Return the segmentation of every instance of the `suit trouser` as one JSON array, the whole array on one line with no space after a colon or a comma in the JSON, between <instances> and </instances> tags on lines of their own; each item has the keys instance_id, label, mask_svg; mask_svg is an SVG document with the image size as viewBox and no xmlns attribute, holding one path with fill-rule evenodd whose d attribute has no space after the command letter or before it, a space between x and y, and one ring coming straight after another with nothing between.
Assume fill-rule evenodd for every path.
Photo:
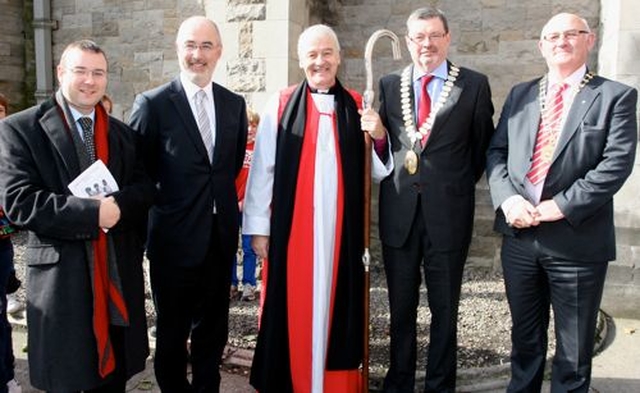
<instances>
[{"instance_id":1,"label":"suit trouser","mask_svg":"<svg viewBox=\"0 0 640 393\"><path fill-rule=\"evenodd\" d=\"M156 323L156 347L154 363L155 374L159 386L163 392L171 393L198 392L206 393L219 391L220 380L219 367L228 336L229 294L231 276L230 271L236 244L222 248L217 237L213 233L205 261L196 267L170 266L161 266L150 261L152 287L157 316ZM187 362L189 358L192 366L192 384L187 381ZM190 357L187 348L187 341L191 336Z\"/></svg>"},{"instance_id":2,"label":"suit trouser","mask_svg":"<svg viewBox=\"0 0 640 393\"><path fill-rule=\"evenodd\" d=\"M588 392L591 378L591 366L598 310L600 305L607 268L607 262L585 262L565 260L552 257L542 252L532 232L525 232L518 238L504 236L501 252L506 291L512 318L511 380L507 392L540 392L544 373L548 339L547 334L550 316L550 307L553 307L556 342L556 352L552 363L551 392Z\"/></svg>"},{"instance_id":3,"label":"suit trouser","mask_svg":"<svg viewBox=\"0 0 640 393\"><path fill-rule=\"evenodd\" d=\"M403 247L396 248L383 245L384 266L387 280L391 318L390 339L390 366L384 382L385 392L414 392L417 351L417 308L419 304L421 279L421 265L424 271L431 321L425 383L425 392L454 392L456 380L457 340L457 325L458 307L463 270L468 248L451 252L437 251L431 242L425 226L420 206L418 207L407 242Z\"/></svg>"}]
</instances>

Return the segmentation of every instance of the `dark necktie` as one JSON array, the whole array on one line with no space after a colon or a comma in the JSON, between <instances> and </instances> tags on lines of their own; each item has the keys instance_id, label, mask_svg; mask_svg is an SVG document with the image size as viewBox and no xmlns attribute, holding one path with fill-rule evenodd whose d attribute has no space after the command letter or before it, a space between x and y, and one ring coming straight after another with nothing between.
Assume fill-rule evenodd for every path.
<instances>
[{"instance_id":1,"label":"dark necktie","mask_svg":"<svg viewBox=\"0 0 640 393\"><path fill-rule=\"evenodd\" d=\"M419 127L425 122L428 117L430 113L431 107L431 100L427 88L428 84L434 76L432 75L426 75L422 77L421 84L421 96L418 111L418 122L417 127ZM423 137L421 142L424 147L428 134Z\"/></svg>"},{"instance_id":2,"label":"dark necktie","mask_svg":"<svg viewBox=\"0 0 640 393\"><path fill-rule=\"evenodd\" d=\"M94 137L93 126L93 120L89 117L82 117L78 119L78 123L80 124L83 131L83 139L85 147L90 158L90 161L93 162L96 160L95 151Z\"/></svg>"}]
</instances>

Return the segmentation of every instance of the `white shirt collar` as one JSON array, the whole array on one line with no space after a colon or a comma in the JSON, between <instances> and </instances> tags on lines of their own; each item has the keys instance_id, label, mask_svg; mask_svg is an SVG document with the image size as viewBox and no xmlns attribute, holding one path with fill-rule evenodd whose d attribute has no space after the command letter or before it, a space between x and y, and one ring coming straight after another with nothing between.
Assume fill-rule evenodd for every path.
<instances>
[{"instance_id":1,"label":"white shirt collar","mask_svg":"<svg viewBox=\"0 0 640 393\"><path fill-rule=\"evenodd\" d=\"M72 117L73 115L74 123L76 123L82 117L87 117L91 118L92 121L95 122L95 109L89 114L84 114L79 111L72 106L70 104L69 107Z\"/></svg>"},{"instance_id":2,"label":"white shirt collar","mask_svg":"<svg viewBox=\"0 0 640 393\"><path fill-rule=\"evenodd\" d=\"M211 103L212 101L213 103L212 83L208 83L205 87L201 88L192 82L182 73L180 73L180 80L183 87L186 95L189 100L193 101L196 93L201 90L204 90L208 97Z\"/></svg>"},{"instance_id":3,"label":"white shirt collar","mask_svg":"<svg viewBox=\"0 0 640 393\"><path fill-rule=\"evenodd\" d=\"M445 60L435 69L429 74L443 80L446 80L448 76L448 62ZM412 79L414 82L422 78L425 74L421 70L414 66Z\"/></svg>"},{"instance_id":4,"label":"white shirt collar","mask_svg":"<svg viewBox=\"0 0 640 393\"><path fill-rule=\"evenodd\" d=\"M587 70L586 66L584 64L566 78L563 80L559 80L555 75L549 74L548 79L548 84L547 89L557 83L563 82L569 85L573 88L578 86L582 80Z\"/></svg>"}]
</instances>

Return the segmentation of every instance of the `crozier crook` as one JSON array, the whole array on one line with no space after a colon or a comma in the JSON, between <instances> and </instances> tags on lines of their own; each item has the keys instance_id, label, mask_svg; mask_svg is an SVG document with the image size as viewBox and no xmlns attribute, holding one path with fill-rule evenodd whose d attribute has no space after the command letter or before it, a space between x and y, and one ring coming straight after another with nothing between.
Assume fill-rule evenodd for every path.
<instances>
[{"instance_id":1,"label":"crozier crook","mask_svg":"<svg viewBox=\"0 0 640 393\"><path fill-rule=\"evenodd\" d=\"M381 29L374 32L370 37L367 42L364 55L366 76L366 89L363 95L363 105L364 109L368 109L372 107L375 94L373 90L372 54L374 45L380 37L387 37L392 40L393 60L401 60L401 52L400 41L397 35L388 29Z\"/></svg>"},{"instance_id":2,"label":"crozier crook","mask_svg":"<svg viewBox=\"0 0 640 393\"><path fill-rule=\"evenodd\" d=\"M371 194L371 158L372 143L371 138L368 132L364 132L365 150L364 161L364 250L362 258L362 262L364 267L364 311L363 366L362 368L365 391L368 392L369 367L369 321L370 317L369 306L370 298L369 294L370 288L369 267L370 269L370 253L369 249L370 241L370 216ZM389 30L383 29L375 31L366 43L364 56L366 73L366 89L363 94L363 109L371 109L375 94L373 90L372 59L373 46L380 37L388 37L392 40L393 56L395 61L401 59L400 41L396 34Z\"/></svg>"}]
</instances>

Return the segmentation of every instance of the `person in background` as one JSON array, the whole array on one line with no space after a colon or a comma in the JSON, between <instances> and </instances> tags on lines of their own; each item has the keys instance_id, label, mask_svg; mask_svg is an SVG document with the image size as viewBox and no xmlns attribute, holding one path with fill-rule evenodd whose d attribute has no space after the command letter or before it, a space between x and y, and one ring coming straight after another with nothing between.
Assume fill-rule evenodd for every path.
<instances>
[{"instance_id":1,"label":"person in background","mask_svg":"<svg viewBox=\"0 0 640 393\"><path fill-rule=\"evenodd\" d=\"M229 298L232 266L237 249L239 228L239 212L235 180L242 167L245 155L247 132L246 104L243 98L213 81L213 74L223 48L218 26L211 20L201 16L193 16L181 23L175 42L180 73L173 81L138 95L134 101L130 123L140 136L140 150L143 155L148 173L158 187L159 195L150 213L147 253L150 264L150 275L156 312L156 348L154 362L156 379L163 392L217 392L221 382L219 368L228 336ZM188 341L190 337L192 382L187 379Z\"/></svg>"},{"instance_id":2,"label":"person in background","mask_svg":"<svg viewBox=\"0 0 640 393\"><path fill-rule=\"evenodd\" d=\"M12 268L8 280L8 291L6 294L6 312L12 315L16 315L25 309L25 304L17 296L16 292L21 284L20 280L17 278L15 268L12 261ZM9 102L6 96L0 93L0 120L9 115Z\"/></svg>"},{"instance_id":3,"label":"person in background","mask_svg":"<svg viewBox=\"0 0 640 393\"><path fill-rule=\"evenodd\" d=\"M102 104L108 114L112 114L113 106L113 102L109 95L107 94L106 94L102 97L101 102Z\"/></svg>"},{"instance_id":4,"label":"person in background","mask_svg":"<svg viewBox=\"0 0 640 393\"><path fill-rule=\"evenodd\" d=\"M4 94L0 93L0 120L4 119L8 115L9 111L9 101L7 97Z\"/></svg>"},{"instance_id":5,"label":"person in background","mask_svg":"<svg viewBox=\"0 0 640 393\"><path fill-rule=\"evenodd\" d=\"M549 71L542 77L514 86L506 99L498 125L487 154L487 174L493 205L496 211L495 229L503 235L501 254L506 291L512 322L511 380L506 392L539 392L545 375L550 308L553 309L556 349L551 370L551 392L589 392L598 308L602 297L608 262L615 259L616 251L613 198L632 171L637 146L637 91L629 86L597 76L587 68L586 61L597 39L585 19L573 14L561 13L552 17L543 28L537 45Z\"/></svg>"},{"instance_id":6,"label":"person in background","mask_svg":"<svg viewBox=\"0 0 640 393\"><path fill-rule=\"evenodd\" d=\"M16 293L21 284L16 275L15 267L12 262L13 267L9 275L6 297L7 296L6 304L7 308L7 314L17 315L26 308L24 302L19 299ZM9 115L9 101L6 96L0 93L0 119L3 119Z\"/></svg>"},{"instance_id":7,"label":"person in background","mask_svg":"<svg viewBox=\"0 0 640 393\"><path fill-rule=\"evenodd\" d=\"M8 319L8 314L17 312L21 310L20 303L15 297L15 292L19 287L20 283L16 276L15 272L13 256L13 245L11 241L11 236L15 229L6 217L3 209L0 206L0 393L21 393L21 388L15 379L14 370L14 357L12 344L11 325ZM4 119L8 114L9 101L4 95L0 93L0 120Z\"/></svg>"},{"instance_id":8,"label":"person in background","mask_svg":"<svg viewBox=\"0 0 640 393\"><path fill-rule=\"evenodd\" d=\"M359 368L363 354L363 268L361 260L364 249L364 139L358 111L362 103L359 94L346 89L336 78L340 61L340 46L335 32L326 25L313 25L299 36L298 51L300 66L307 76L302 83L285 89L271 97L261 118L245 196L243 234L252 235L252 246L260 258L268 258L268 278L259 331L251 372L251 384L262 393L281 392L360 392L364 387ZM375 178L380 178L390 172L375 154L372 167ZM386 139L383 129L369 132L373 138Z\"/></svg>"},{"instance_id":9,"label":"person in background","mask_svg":"<svg viewBox=\"0 0 640 393\"><path fill-rule=\"evenodd\" d=\"M135 150L135 134L127 125L109 116L99 103L107 87L107 59L103 50L93 41L81 40L69 44L64 50L56 69L59 88L55 95L41 104L12 115L0 122L0 203L11 221L29 232L25 262L27 266L27 311L29 374L32 386L50 392L125 392L127 379L144 369L148 354L143 269L143 240L139 235L139 226L145 223L147 210L155 195L155 187L146 176ZM72 195L68 185L98 158L105 164L119 186L119 190L106 196L89 198Z\"/></svg>"},{"instance_id":10,"label":"person in background","mask_svg":"<svg viewBox=\"0 0 640 393\"><path fill-rule=\"evenodd\" d=\"M420 8L411 13L407 21L406 45L414 63L401 70L382 77L379 90L380 102L379 115L372 111L363 114L363 129L370 127L386 129L390 137L394 172L380 183L379 210L379 226L390 307L390 367L385 378L384 387L386 392L405 392L415 390L417 346L417 310L419 303L421 281L425 281L431 318L425 382L425 392L454 392L456 384L457 344L457 318L463 271L472 235L475 203L475 186L485 170L485 152L494 130L492 116L494 112L488 80L485 75L457 65L447 59L451 38L447 19L441 11L433 8Z\"/></svg>"},{"instance_id":11,"label":"person in background","mask_svg":"<svg viewBox=\"0 0 640 393\"><path fill-rule=\"evenodd\" d=\"M236 187L238 195L238 205L241 213L243 208L246 186L254 150L255 140L257 129L260 119L260 115L251 109L247 109L248 127L247 143L246 148L243 166L236 180ZM242 281L243 287L241 297L242 301L252 301L256 299L256 269L257 257L251 246L251 236L246 235L241 236L243 258L242 263ZM238 289L239 280L237 274L237 255L232 268L232 277L230 294L230 298L233 300L237 298L239 294Z\"/></svg>"}]
</instances>

